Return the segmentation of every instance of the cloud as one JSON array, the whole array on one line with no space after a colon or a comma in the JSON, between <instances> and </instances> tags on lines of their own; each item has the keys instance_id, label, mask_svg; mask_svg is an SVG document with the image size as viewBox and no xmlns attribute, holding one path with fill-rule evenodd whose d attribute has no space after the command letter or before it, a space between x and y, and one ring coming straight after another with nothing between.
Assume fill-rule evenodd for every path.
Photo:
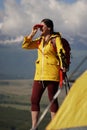
<instances>
[{"instance_id":1,"label":"cloud","mask_svg":"<svg viewBox=\"0 0 87 130\"><path fill-rule=\"evenodd\" d=\"M23 36L18 36L20 37L6 39L7 40L0 40L0 44L3 44L1 43L6 44L12 44L17 43L17 44L23 41Z\"/></svg>"},{"instance_id":2,"label":"cloud","mask_svg":"<svg viewBox=\"0 0 87 130\"><path fill-rule=\"evenodd\" d=\"M87 19L87 9L86 4L87 6L87 0L77 0L72 3L67 3L62 0L41 0L34 0L30 1L26 0L20 0L18 3L17 0L5 0L4 3L4 7L3 14L2 16L0 12L0 34L7 35L8 37L12 37L9 39L14 39L13 41L19 37L29 34L33 25L34 24L39 22L44 18L49 18L53 20L55 26L54 26L56 31L60 31L61 32L69 38L73 39L76 35L78 36L87 35L87 27L86 23ZM9 43L8 41L7 39L7 43ZM5 40L4 42L6 43Z\"/></svg>"},{"instance_id":3,"label":"cloud","mask_svg":"<svg viewBox=\"0 0 87 130\"><path fill-rule=\"evenodd\" d=\"M62 12L64 15L64 21L68 28L71 29L71 33L73 31L75 34L79 32L77 31L81 31L85 29L85 27L86 23L85 23L87 20L87 15L86 11L87 11L86 7L87 1L83 0L78 0L78 1L71 5L72 6L66 5L64 5L63 12ZM65 7L65 12L64 10ZM87 30L87 27L86 28Z\"/></svg>"},{"instance_id":4,"label":"cloud","mask_svg":"<svg viewBox=\"0 0 87 130\"><path fill-rule=\"evenodd\" d=\"M21 5L18 5L15 0L6 0L4 4L5 6L5 11L4 9L5 13L5 16L3 16L3 22L1 30L2 33L10 36L16 36L21 34L21 32L25 32L23 30L24 24L27 25L25 21L26 19L27 21L27 16L26 15L22 10ZM26 31L26 28L25 29Z\"/></svg>"}]
</instances>

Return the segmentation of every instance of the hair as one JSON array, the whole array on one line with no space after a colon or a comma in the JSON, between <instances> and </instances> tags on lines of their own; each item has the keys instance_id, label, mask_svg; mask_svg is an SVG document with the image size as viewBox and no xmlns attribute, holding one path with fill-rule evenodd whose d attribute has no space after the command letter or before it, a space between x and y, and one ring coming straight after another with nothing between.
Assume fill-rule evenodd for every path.
<instances>
[{"instance_id":1,"label":"hair","mask_svg":"<svg viewBox=\"0 0 87 130\"><path fill-rule=\"evenodd\" d=\"M50 28L50 33L56 35L56 34L60 36L61 36L59 32L55 32L54 29L54 25L52 20L47 18L44 19L40 22L44 22L46 25L46 26Z\"/></svg>"},{"instance_id":2,"label":"hair","mask_svg":"<svg viewBox=\"0 0 87 130\"><path fill-rule=\"evenodd\" d=\"M52 34L54 31L54 25L52 20L48 19L44 19L40 22L44 22L47 26L48 27L50 28L50 33Z\"/></svg>"}]
</instances>

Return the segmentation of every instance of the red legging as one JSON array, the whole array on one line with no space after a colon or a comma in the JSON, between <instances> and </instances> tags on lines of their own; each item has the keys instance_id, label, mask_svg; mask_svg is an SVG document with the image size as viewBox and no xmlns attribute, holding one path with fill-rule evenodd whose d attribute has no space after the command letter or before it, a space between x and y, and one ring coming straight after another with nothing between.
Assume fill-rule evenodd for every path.
<instances>
[{"instance_id":1,"label":"red legging","mask_svg":"<svg viewBox=\"0 0 87 130\"><path fill-rule=\"evenodd\" d=\"M43 93L47 86L49 100L51 101L53 98L53 97L57 91L58 89L58 84L60 83L53 81L34 81L33 86L31 100L31 110L34 111L40 111L40 101ZM50 108L51 112L56 112L58 110L59 106L57 99L53 102L53 103Z\"/></svg>"}]
</instances>

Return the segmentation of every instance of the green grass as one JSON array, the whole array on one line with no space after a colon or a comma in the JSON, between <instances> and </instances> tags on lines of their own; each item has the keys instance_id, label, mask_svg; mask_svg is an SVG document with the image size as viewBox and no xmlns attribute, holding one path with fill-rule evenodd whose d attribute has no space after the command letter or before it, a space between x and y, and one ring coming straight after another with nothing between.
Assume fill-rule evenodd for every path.
<instances>
[{"instance_id":1,"label":"green grass","mask_svg":"<svg viewBox=\"0 0 87 130\"><path fill-rule=\"evenodd\" d=\"M12 128L13 127L17 129L18 130L27 130L31 124L31 120L28 118L30 118L29 114L30 115L29 111L23 110L19 110L14 108L8 107L0 107L0 130L11 130Z\"/></svg>"},{"instance_id":2,"label":"green grass","mask_svg":"<svg viewBox=\"0 0 87 130\"><path fill-rule=\"evenodd\" d=\"M24 110L19 110L14 108L8 107L0 107L0 130L12 130L12 128L15 128L15 130L29 130L31 127L31 116L30 111ZM50 116L48 112L44 119L42 123L40 124L39 128L42 130L44 130L46 125L48 124L50 117L49 119Z\"/></svg>"}]
</instances>

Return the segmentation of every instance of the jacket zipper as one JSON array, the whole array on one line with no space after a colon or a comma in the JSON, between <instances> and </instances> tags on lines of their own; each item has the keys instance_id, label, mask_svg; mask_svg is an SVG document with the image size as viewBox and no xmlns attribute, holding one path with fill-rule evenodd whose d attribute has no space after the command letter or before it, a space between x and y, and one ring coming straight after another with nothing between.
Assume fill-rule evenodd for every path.
<instances>
[{"instance_id":1,"label":"jacket zipper","mask_svg":"<svg viewBox=\"0 0 87 130\"><path fill-rule=\"evenodd\" d=\"M41 75L42 85L44 89L44 84L42 79L44 70L44 48L42 44L42 70Z\"/></svg>"}]
</instances>

